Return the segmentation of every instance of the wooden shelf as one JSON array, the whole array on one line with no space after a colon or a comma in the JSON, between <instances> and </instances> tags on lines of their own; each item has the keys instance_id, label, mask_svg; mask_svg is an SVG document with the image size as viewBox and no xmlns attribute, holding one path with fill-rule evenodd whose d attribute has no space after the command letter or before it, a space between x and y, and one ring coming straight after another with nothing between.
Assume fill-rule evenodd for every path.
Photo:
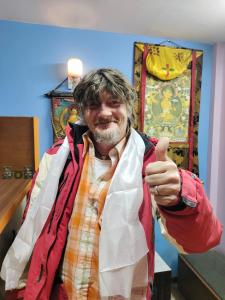
<instances>
[{"instance_id":1,"label":"wooden shelf","mask_svg":"<svg viewBox=\"0 0 225 300\"><path fill-rule=\"evenodd\" d=\"M7 224L13 216L15 211L30 188L31 179L22 179L24 178L16 179L2 179L3 175L3 167L9 166L14 173L18 171L23 173L24 168L27 167L37 170L39 163L38 117L26 117L6 116L8 117L1 116L0 119L0 190L0 232L1 234Z\"/></svg>"},{"instance_id":2,"label":"wooden shelf","mask_svg":"<svg viewBox=\"0 0 225 300\"><path fill-rule=\"evenodd\" d=\"M0 234L2 233L5 227L8 223L12 217L16 209L19 205L25 196L29 189L31 184L31 180L29 179L0 179L0 193L1 197L0 204Z\"/></svg>"}]
</instances>

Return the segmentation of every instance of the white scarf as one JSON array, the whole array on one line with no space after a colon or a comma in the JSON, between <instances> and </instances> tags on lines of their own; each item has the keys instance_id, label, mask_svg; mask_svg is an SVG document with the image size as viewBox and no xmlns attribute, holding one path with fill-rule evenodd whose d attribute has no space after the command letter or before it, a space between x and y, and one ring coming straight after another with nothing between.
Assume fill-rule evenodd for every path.
<instances>
[{"instance_id":1,"label":"white scarf","mask_svg":"<svg viewBox=\"0 0 225 300\"><path fill-rule=\"evenodd\" d=\"M144 230L138 218L139 209L143 200L142 173L143 159L145 147L143 141L137 132L131 128L131 133L128 141L111 182L106 199L102 215L102 224L99 243L99 274L100 294L102 299L106 299L111 296L120 295L126 299L130 299L132 288L147 286L148 282L147 270L147 259L146 255L148 251ZM53 205L57 191L59 179L69 153L69 147L67 137L64 142L50 163L49 171L44 181L42 190L38 194L36 199L31 199L32 206L29 209L26 218L19 231L4 260L1 271L1 276L6 282L5 290L17 288L21 276L32 253L35 244L44 226ZM39 172L42 170L40 164Z\"/></svg>"},{"instance_id":2,"label":"white scarf","mask_svg":"<svg viewBox=\"0 0 225 300\"><path fill-rule=\"evenodd\" d=\"M139 209L143 200L143 186L142 175L143 159L145 148L144 142L138 133L132 128L131 133L126 146L119 161L111 182L106 198L104 208L102 214L102 223L99 244L99 270L100 294L102 299L106 299L110 296L114 296L118 295L122 296L126 299L131 299L131 292L132 288L147 287L148 283L148 278L147 255L148 249L144 230L139 220ZM146 299L146 297L140 296L134 299Z\"/></svg>"}]
</instances>

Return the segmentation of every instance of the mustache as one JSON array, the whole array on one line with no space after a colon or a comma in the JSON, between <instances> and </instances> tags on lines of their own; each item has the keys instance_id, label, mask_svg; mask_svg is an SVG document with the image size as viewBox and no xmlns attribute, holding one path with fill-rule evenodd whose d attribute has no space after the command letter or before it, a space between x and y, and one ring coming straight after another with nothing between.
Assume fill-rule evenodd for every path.
<instances>
[{"instance_id":1,"label":"mustache","mask_svg":"<svg viewBox=\"0 0 225 300\"><path fill-rule=\"evenodd\" d=\"M114 123L118 123L118 120L114 118L99 118L95 123L95 125L100 125L109 123L114 122Z\"/></svg>"}]
</instances>

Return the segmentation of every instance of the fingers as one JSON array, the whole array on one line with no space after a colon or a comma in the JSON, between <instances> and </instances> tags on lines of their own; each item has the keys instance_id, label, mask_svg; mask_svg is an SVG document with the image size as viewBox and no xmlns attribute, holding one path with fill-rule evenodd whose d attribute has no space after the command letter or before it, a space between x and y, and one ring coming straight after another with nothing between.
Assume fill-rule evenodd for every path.
<instances>
[{"instance_id":1,"label":"fingers","mask_svg":"<svg viewBox=\"0 0 225 300\"><path fill-rule=\"evenodd\" d=\"M150 193L153 195L155 200L158 205L168 206L175 205L178 201L180 197L181 183L179 172L173 171L175 172L168 172L160 174L156 174L148 176L145 177L145 181L148 182L149 180L149 185Z\"/></svg>"},{"instance_id":2,"label":"fingers","mask_svg":"<svg viewBox=\"0 0 225 300\"><path fill-rule=\"evenodd\" d=\"M151 163L150 163L146 166L145 173L146 175L150 175L154 174L167 172L168 170L172 170L176 168L177 170L177 168L176 164L172 161L171 160L169 161L158 161Z\"/></svg>"},{"instance_id":3,"label":"fingers","mask_svg":"<svg viewBox=\"0 0 225 300\"><path fill-rule=\"evenodd\" d=\"M166 206L172 206L176 205L179 201L179 197L174 195L166 196L158 196L154 195L154 199L157 204L157 205Z\"/></svg>"},{"instance_id":4,"label":"fingers","mask_svg":"<svg viewBox=\"0 0 225 300\"><path fill-rule=\"evenodd\" d=\"M172 184L180 184L180 176L178 171L176 170L178 169L172 169L162 173L157 173L145 176L145 182L147 182L151 188L152 187L157 185Z\"/></svg>"},{"instance_id":5,"label":"fingers","mask_svg":"<svg viewBox=\"0 0 225 300\"><path fill-rule=\"evenodd\" d=\"M153 198L157 204L157 205L166 206L173 206L177 204L180 200L180 196L179 195L180 189L179 185L161 185L159 186L151 187L150 190L151 193Z\"/></svg>"},{"instance_id":6,"label":"fingers","mask_svg":"<svg viewBox=\"0 0 225 300\"><path fill-rule=\"evenodd\" d=\"M180 191L180 184L178 183L174 184L168 184L158 185L150 187L150 193L157 197L159 196L159 198L162 197L169 196L167 197L175 196L175 197L179 195Z\"/></svg>"}]
</instances>

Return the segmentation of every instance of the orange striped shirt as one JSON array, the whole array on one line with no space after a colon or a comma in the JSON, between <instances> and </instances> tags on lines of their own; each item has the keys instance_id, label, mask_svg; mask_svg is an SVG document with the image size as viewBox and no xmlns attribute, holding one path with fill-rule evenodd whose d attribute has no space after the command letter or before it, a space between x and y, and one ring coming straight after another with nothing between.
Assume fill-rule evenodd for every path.
<instances>
[{"instance_id":1,"label":"orange striped shirt","mask_svg":"<svg viewBox=\"0 0 225 300\"><path fill-rule=\"evenodd\" d=\"M94 146L89 136L89 132L83 135L84 145L84 164L72 214L69 224L69 233L63 263L61 276L69 299L88 300L96 300L100 299L99 293L98 272L98 248L101 225L101 215L110 183L115 170L126 143L127 138L122 139L115 147L110 150L109 155L111 163L106 172L97 178L95 178L95 151Z\"/></svg>"}]
</instances>

